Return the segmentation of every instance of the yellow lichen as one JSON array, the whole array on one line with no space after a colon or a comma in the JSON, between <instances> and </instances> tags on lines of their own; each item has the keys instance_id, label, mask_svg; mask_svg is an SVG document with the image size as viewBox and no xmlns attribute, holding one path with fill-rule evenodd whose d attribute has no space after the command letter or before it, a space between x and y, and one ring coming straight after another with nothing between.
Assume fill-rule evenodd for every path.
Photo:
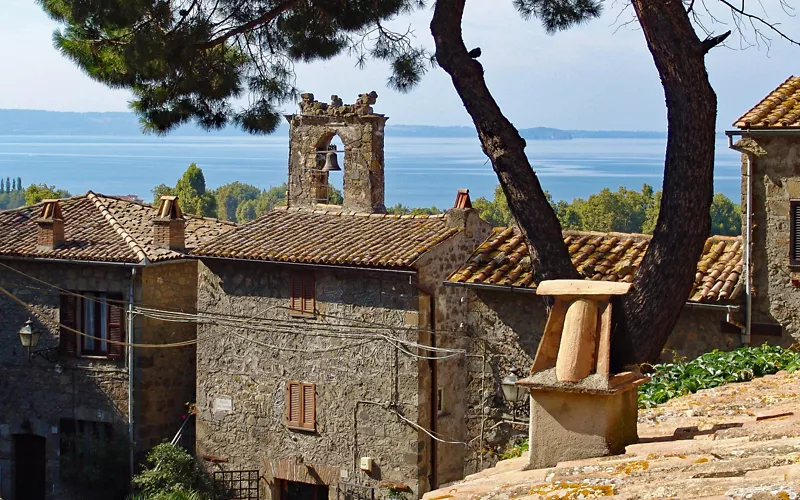
<instances>
[{"instance_id":1,"label":"yellow lichen","mask_svg":"<svg viewBox=\"0 0 800 500\"><path fill-rule=\"evenodd\" d=\"M639 472L648 470L649 466L649 462L645 460L641 461L635 461L621 464L616 467L616 473L621 473L630 474L635 472Z\"/></svg>"},{"instance_id":2,"label":"yellow lichen","mask_svg":"<svg viewBox=\"0 0 800 500\"><path fill-rule=\"evenodd\" d=\"M560 500L577 500L580 498L595 498L614 495L614 485L591 485L569 482L555 482L553 483L545 483L532 487L529 491L528 495L542 495L545 499Z\"/></svg>"},{"instance_id":3,"label":"yellow lichen","mask_svg":"<svg viewBox=\"0 0 800 500\"><path fill-rule=\"evenodd\" d=\"M697 464L709 462L709 459L706 457L702 457L695 460L694 463Z\"/></svg>"}]
</instances>

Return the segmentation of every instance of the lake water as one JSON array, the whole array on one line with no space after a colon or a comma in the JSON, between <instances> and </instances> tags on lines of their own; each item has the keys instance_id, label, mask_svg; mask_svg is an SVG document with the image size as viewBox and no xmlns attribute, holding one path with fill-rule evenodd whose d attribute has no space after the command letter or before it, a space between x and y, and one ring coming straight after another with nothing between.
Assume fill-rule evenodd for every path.
<instances>
[{"instance_id":1,"label":"lake water","mask_svg":"<svg viewBox=\"0 0 800 500\"><path fill-rule=\"evenodd\" d=\"M22 177L25 185L32 183L54 184L76 195L91 190L106 194L136 194L147 200L151 199L150 188L162 183L172 185L192 161L203 169L209 189L235 180L265 188L285 182L287 177L287 137L233 137L211 136L196 137L34 136L8 136L0 136L0 177ZM566 141L529 141L527 150L529 158L543 185L558 200L585 197L605 187L616 189L619 185L638 190L645 182L659 189L662 181L665 139L577 139ZM386 138L386 203L391 206L399 202L409 206L451 207L458 188L469 188L472 196L491 196L497 179L481 150L477 138ZM740 160L738 154L728 149L725 139L717 142L715 174L715 191L724 193L735 201L739 199ZM331 175L331 182L341 188L341 173Z\"/></svg>"}]
</instances>

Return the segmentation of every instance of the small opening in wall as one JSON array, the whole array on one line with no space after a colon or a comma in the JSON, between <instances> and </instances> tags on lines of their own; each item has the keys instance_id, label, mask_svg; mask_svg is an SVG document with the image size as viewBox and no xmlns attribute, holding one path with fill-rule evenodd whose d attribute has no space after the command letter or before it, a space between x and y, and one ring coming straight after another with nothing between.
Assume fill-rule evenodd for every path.
<instances>
[{"instance_id":1,"label":"small opening in wall","mask_svg":"<svg viewBox=\"0 0 800 500\"><path fill-rule=\"evenodd\" d=\"M313 174L316 178L316 203L320 204L343 205L343 182L345 165L344 154L344 146L341 139L338 135L334 135L329 141L323 141L317 145L316 163L316 167ZM331 164L326 170L326 165L329 161L329 153L326 151L331 151L335 152L335 157L331 156L330 159ZM331 165L338 165L337 169L330 170Z\"/></svg>"}]
</instances>

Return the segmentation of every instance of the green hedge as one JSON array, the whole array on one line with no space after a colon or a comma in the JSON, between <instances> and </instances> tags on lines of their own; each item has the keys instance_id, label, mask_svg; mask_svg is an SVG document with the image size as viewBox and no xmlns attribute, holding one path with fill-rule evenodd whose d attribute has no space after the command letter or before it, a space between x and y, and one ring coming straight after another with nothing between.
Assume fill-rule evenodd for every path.
<instances>
[{"instance_id":1,"label":"green hedge","mask_svg":"<svg viewBox=\"0 0 800 500\"><path fill-rule=\"evenodd\" d=\"M733 382L742 382L783 370L793 372L800 368L800 352L793 348L784 348L765 344L759 347L750 346L737 349L729 352L713 351L688 362L672 363L654 365L650 381L640 387L638 399L640 408L649 408L667 401L673 398Z\"/></svg>"}]
</instances>

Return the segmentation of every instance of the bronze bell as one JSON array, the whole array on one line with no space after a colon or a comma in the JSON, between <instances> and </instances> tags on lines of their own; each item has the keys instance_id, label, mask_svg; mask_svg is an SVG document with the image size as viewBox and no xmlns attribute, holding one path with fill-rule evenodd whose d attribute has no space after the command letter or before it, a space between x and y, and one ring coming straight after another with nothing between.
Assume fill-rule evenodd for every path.
<instances>
[{"instance_id":1,"label":"bronze bell","mask_svg":"<svg viewBox=\"0 0 800 500\"><path fill-rule=\"evenodd\" d=\"M326 158L324 166L322 169L323 172L342 171L338 163L338 159L335 151L328 151L326 154Z\"/></svg>"}]
</instances>

